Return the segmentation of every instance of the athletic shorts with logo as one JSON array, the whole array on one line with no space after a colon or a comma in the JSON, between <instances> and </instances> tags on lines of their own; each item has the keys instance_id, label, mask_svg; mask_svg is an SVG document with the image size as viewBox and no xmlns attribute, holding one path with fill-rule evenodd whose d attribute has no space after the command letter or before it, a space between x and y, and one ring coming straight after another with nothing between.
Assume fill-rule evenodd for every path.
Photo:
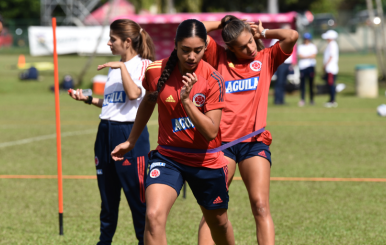
<instances>
[{"instance_id":1,"label":"athletic shorts with logo","mask_svg":"<svg viewBox=\"0 0 386 245\"><path fill-rule=\"evenodd\" d=\"M227 179L228 170L227 166L217 169L213 169L202 167L192 167L174 161L164 156L157 151L153 151L149 153L149 164L150 168L146 182L146 188L153 184L164 184L174 188L178 196L185 180L187 181L196 199L198 204L209 210L213 210L223 208L227 209L229 200L228 192Z\"/></svg>"},{"instance_id":2,"label":"athletic shorts with logo","mask_svg":"<svg viewBox=\"0 0 386 245\"><path fill-rule=\"evenodd\" d=\"M225 156L230 158L232 159L237 163L238 163L246 159L256 156L262 157L266 159L270 162L270 165L272 165L271 158L271 153L268 145L267 145L262 142L257 141L253 142L239 143L235 145L224 150L223 151ZM221 144L225 144L229 142L224 142Z\"/></svg>"}]
</instances>

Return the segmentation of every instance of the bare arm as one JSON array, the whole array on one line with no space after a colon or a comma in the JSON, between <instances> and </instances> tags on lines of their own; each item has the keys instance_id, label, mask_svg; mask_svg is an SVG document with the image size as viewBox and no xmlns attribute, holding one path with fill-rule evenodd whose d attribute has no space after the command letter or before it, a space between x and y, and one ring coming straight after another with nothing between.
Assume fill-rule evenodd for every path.
<instances>
[{"instance_id":1,"label":"bare arm","mask_svg":"<svg viewBox=\"0 0 386 245\"><path fill-rule=\"evenodd\" d=\"M150 92L147 91L138 109L136 118L132 129L128 139L126 141L115 147L111 154L112 158L116 161L123 160L123 156L128 152L133 149L139 137L144 129L152 114L154 110L156 103L149 100Z\"/></svg>"},{"instance_id":2,"label":"bare arm","mask_svg":"<svg viewBox=\"0 0 386 245\"><path fill-rule=\"evenodd\" d=\"M268 39L279 39L280 45L281 48L284 53L288 54L292 53L294 45L296 44L298 37L298 32L294 30L288 29L274 29L272 30L266 30L265 34L265 38ZM259 24L257 28L255 27L250 23L252 30L256 32L254 33L253 34L255 39L259 39L262 38L261 32L264 30L261 20L260 22L259 20Z\"/></svg>"},{"instance_id":3,"label":"bare arm","mask_svg":"<svg viewBox=\"0 0 386 245\"><path fill-rule=\"evenodd\" d=\"M316 57L316 54L308 56L299 55L299 58L303 59L314 58Z\"/></svg>"},{"instance_id":4,"label":"bare arm","mask_svg":"<svg viewBox=\"0 0 386 245\"><path fill-rule=\"evenodd\" d=\"M203 23L206 29L207 33L208 33L215 30L221 29L221 21L205 21L201 22ZM211 39L207 38L207 44L209 44L210 40Z\"/></svg>"},{"instance_id":5,"label":"bare arm","mask_svg":"<svg viewBox=\"0 0 386 245\"><path fill-rule=\"evenodd\" d=\"M212 31L222 29L221 25L221 21L204 21L201 23L203 23L208 33ZM241 20L243 21L251 26L251 31L253 36L256 42L259 38L260 39L259 37L255 37L255 28L257 28L257 24L256 26L254 22L249 22L245 19ZM208 45L210 39L208 37Z\"/></svg>"},{"instance_id":6,"label":"bare arm","mask_svg":"<svg viewBox=\"0 0 386 245\"><path fill-rule=\"evenodd\" d=\"M204 114L194 105L192 101L189 97L189 94L194 84L197 80L196 73L191 74L189 73L184 76L182 81L184 85L181 91L181 100L184 107L185 111L196 128L204 137L207 141L211 141L217 136L220 124L222 111L221 109L213 110L209 111Z\"/></svg>"},{"instance_id":7,"label":"bare arm","mask_svg":"<svg viewBox=\"0 0 386 245\"><path fill-rule=\"evenodd\" d=\"M71 91L69 89L68 94L74 99L80 101L86 101L88 97L83 95L81 89L77 89L75 94ZM92 100L92 104L100 108L102 108L103 102L105 100L97 98L93 98Z\"/></svg>"},{"instance_id":8,"label":"bare arm","mask_svg":"<svg viewBox=\"0 0 386 245\"><path fill-rule=\"evenodd\" d=\"M269 39L279 39L280 45L281 48L284 53L288 54L292 53L294 45L296 44L298 37L298 32L294 30L288 29L274 29L272 30L267 30L265 33L266 38Z\"/></svg>"},{"instance_id":9,"label":"bare arm","mask_svg":"<svg viewBox=\"0 0 386 245\"><path fill-rule=\"evenodd\" d=\"M108 62L108 63L101 65L98 66L98 70L100 70L106 67L110 67L113 69L121 69L122 83L126 94L130 100L134 100L138 98L141 94L141 89L135 84L130 75L124 63L122 62Z\"/></svg>"}]
</instances>

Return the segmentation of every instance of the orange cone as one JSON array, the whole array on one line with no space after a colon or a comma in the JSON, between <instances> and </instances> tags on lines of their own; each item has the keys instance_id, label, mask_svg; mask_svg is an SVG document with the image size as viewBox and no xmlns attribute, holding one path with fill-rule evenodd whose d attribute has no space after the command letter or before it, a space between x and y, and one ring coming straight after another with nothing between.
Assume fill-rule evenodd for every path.
<instances>
[{"instance_id":1,"label":"orange cone","mask_svg":"<svg viewBox=\"0 0 386 245\"><path fill-rule=\"evenodd\" d=\"M18 63L17 65L19 69L25 68L24 67L26 62L25 61L25 57L22 53L20 56L19 54Z\"/></svg>"}]
</instances>

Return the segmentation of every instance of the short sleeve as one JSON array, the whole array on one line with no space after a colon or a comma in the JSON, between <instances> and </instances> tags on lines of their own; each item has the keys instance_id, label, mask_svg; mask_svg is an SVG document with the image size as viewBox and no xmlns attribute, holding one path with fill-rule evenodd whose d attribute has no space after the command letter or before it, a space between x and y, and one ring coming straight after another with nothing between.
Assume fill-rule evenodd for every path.
<instances>
[{"instance_id":1,"label":"short sleeve","mask_svg":"<svg viewBox=\"0 0 386 245\"><path fill-rule=\"evenodd\" d=\"M142 85L146 91L156 91L156 89L157 83L161 73L162 63L162 61L155 61L146 67L144 75L142 79Z\"/></svg>"},{"instance_id":2,"label":"short sleeve","mask_svg":"<svg viewBox=\"0 0 386 245\"><path fill-rule=\"evenodd\" d=\"M218 68L220 53L225 52L225 48L218 44L212 37L208 35L208 39L209 43L203 57L204 60L216 69Z\"/></svg>"},{"instance_id":3,"label":"short sleeve","mask_svg":"<svg viewBox=\"0 0 386 245\"><path fill-rule=\"evenodd\" d=\"M223 78L217 71L213 71L208 79L209 85L210 86L208 95L207 96L204 107L205 112L218 109L221 109L225 107L224 94L225 96L225 83Z\"/></svg>"},{"instance_id":4,"label":"short sleeve","mask_svg":"<svg viewBox=\"0 0 386 245\"><path fill-rule=\"evenodd\" d=\"M139 66L140 74L133 78L132 76L132 79L137 86L141 89L141 97L145 96L146 90L143 85L143 81L147 67L153 62L149 60L142 60L141 63L140 68Z\"/></svg>"},{"instance_id":5,"label":"short sleeve","mask_svg":"<svg viewBox=\"0 0 386 245\"><path fill-rule=\"evenodd\" d=\"M291 56L291 53L289 54L284 53L281 48L280 46L280 42L276 42L272 47L268 48L268 49L270 53L271 62L273 71L276 71L279 66L290 56Z\"/></svg>"},{"instance_id":6,"label":"short sleeve","mask_svg":"<svg viewBox=\"0 0 386 245\"><path fill-rule=\"evenodd\" d=\"M143 88L147 91L153 91L155 90L151 90L150 87L150 82L148 81L150 77L149 78L150 73L149 75L149 70L146 70L145 73L145 75L142 80L142 84Z\"/></svg>"}]
</instances>

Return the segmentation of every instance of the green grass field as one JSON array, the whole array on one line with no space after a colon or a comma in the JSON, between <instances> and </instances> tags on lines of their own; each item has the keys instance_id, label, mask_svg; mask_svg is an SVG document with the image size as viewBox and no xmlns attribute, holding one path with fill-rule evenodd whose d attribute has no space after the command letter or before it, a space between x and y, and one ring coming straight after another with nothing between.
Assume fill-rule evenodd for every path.
<instances>
[{"instance_id":1,"label":"green grass field","mask_svg":"<svg viewBox=\"0 0 386 245\"><path fill-rule=\"evenodd\" d=\"M357 99L354 94L354 66L361 63L376 63L375 55L341 55L338 83L343 82L348 88L337 97L339 108L329 109L322 107L328 96L317 96L315 106L297 107L299 95L295 93L286 97L288 105L279 107L273 106L271 96L268 113L268 127L273 136L272 153L272 177L329 177L358 178L386 178L386 119L376 115L376 106L386 102L384 95L385 85L381 86L379 99ZM276 232L276 244L386 244L386 208L385 183L351 182L304 182L272 181L270 201ZM58 236L57 179L0 179L0 244L96 244L99 234L100 199L96 180L64 180L64 236ZM54 96L47 88L53 84L53 72L44 72L40 82L20 82L17 78L18 71L14 67L17 62L17 55L0 55L0 111L0 175L56 175L56 142L54 138L10 146L5 144L20 140L55 134ZM100 109L74 101L64 93L60 93L63 169L64 175L95 175L93 147ZM179 196L168 219L167 232L169 244L196 244L198 225L201 215L192 193L188 191L186 200ZM229 216L234 228L237 244L255 244L255 227L243 181L234 180L230 188ZM118 227L113 244L135 244L130 211L123 195ZM86 61L87 57L69 56L59 56L60 77L68 73L76 76ZM97 57L85 77L84 87L89 86L91 77L97 74L106 74L108 71L96 72L96 66L114 57ZM149 124L152 148L156 147L157 127L155 113ZM27 57L27 61L51 61L51 57ZM317 84L322 82L317 77ZM318 57L319 65L322 57Z\"/></svg>"}]
</instances>

